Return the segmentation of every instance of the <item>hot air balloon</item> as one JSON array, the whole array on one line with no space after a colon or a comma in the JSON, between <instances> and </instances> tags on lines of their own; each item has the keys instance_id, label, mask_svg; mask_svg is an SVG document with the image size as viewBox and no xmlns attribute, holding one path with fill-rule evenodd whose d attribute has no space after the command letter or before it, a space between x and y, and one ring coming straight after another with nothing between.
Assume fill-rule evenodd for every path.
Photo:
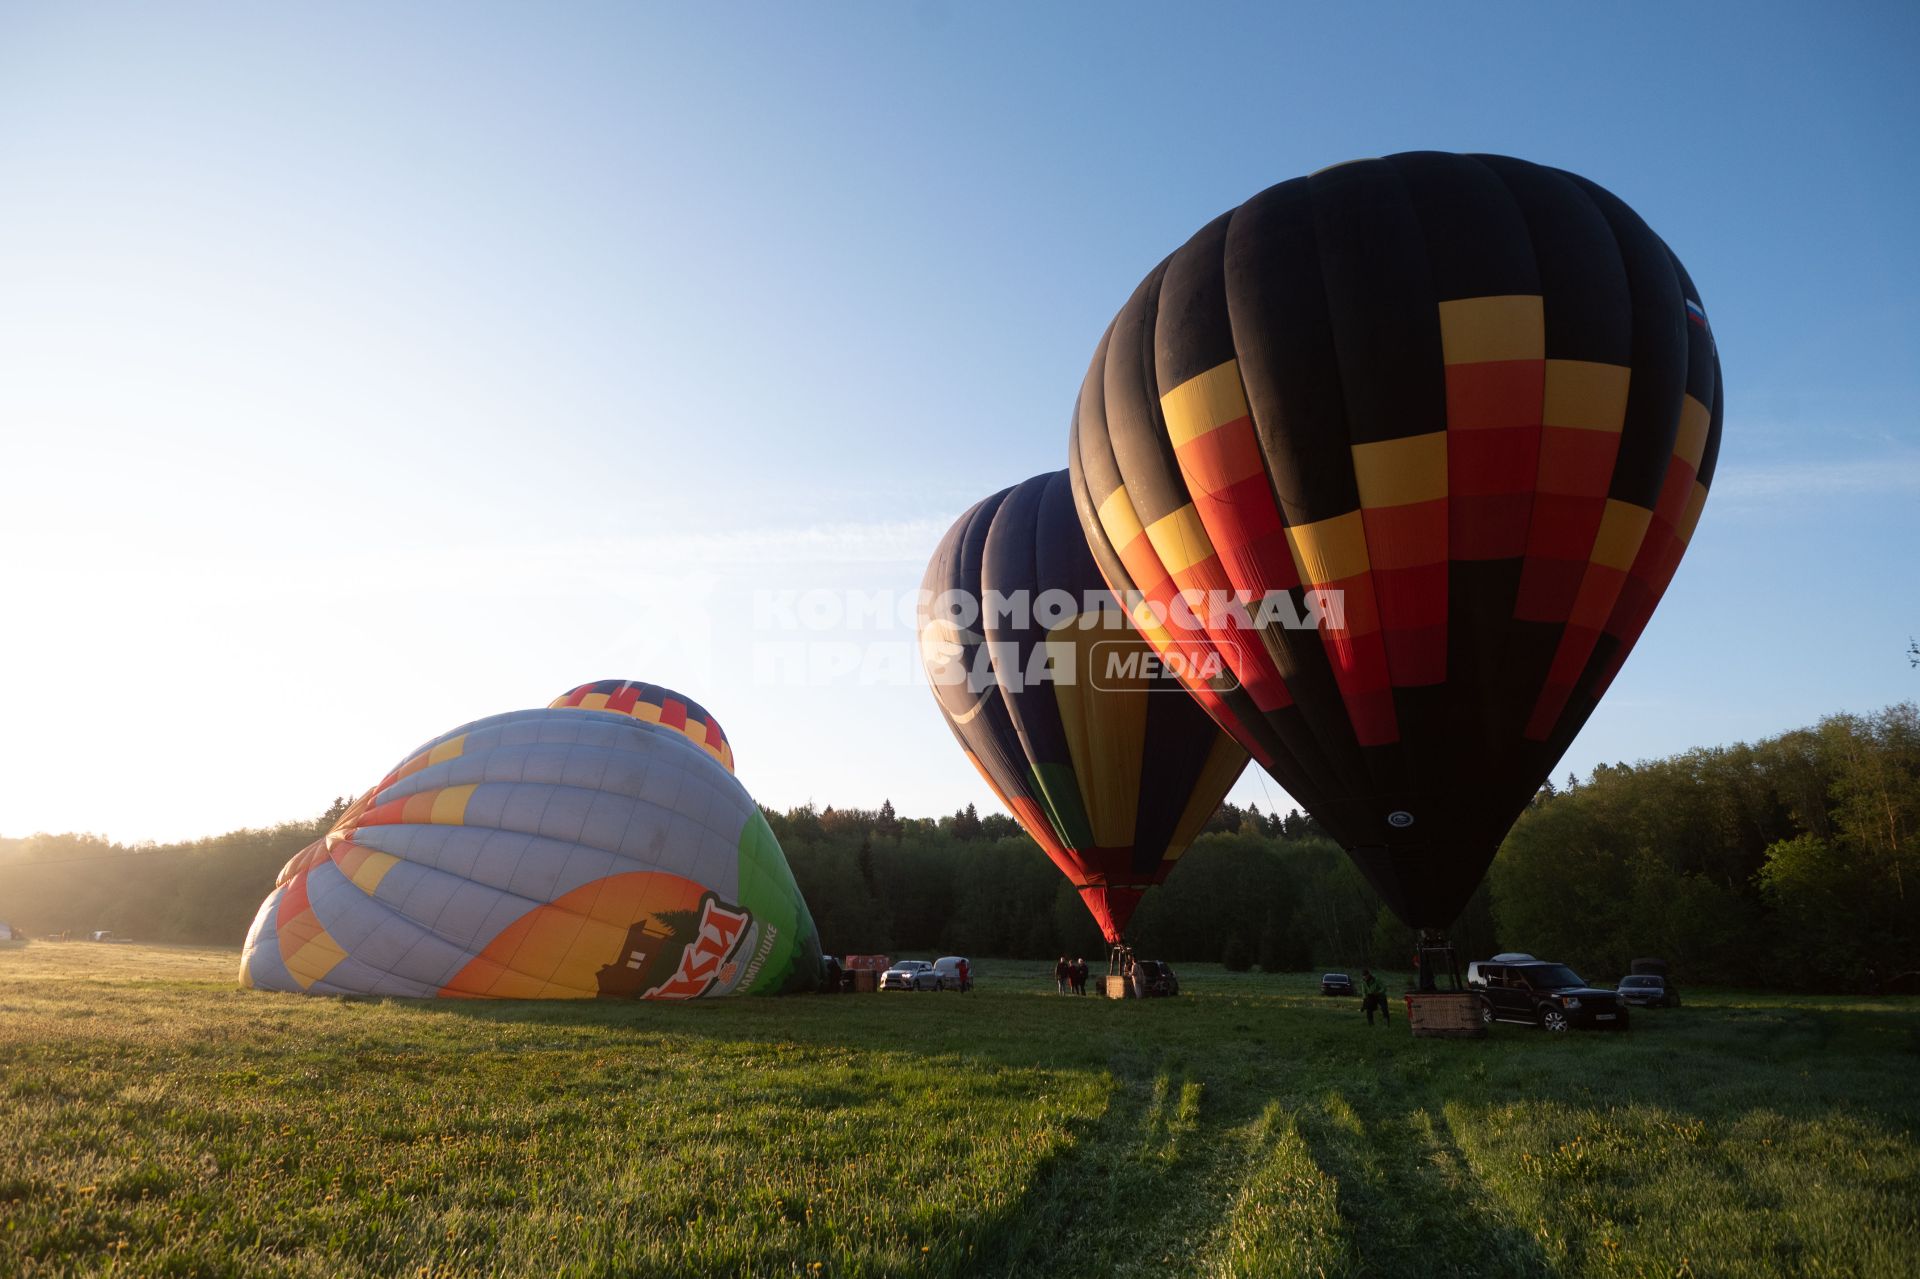
<instances>
[{"instance_id":1,"label":"hot air balloon","mask_svg":"<svg viewBox=\"0 0 1920 1279\"><path fill-rule=\"evenodd\" d=\"M978 503L954 524L932 558L923 585L930 601L921 618L921 652L942 712L962 748L997 796L1076 888L1109 942L1116 946L1145 889L1162 881L1244 770L1247 755L1170 678L1156 673L1154 656L1115 608L1078 526L1066 471L1035 477Z\"/></svg>"},{"instance_id":2,"label":"hot air balloon","mask_svg":"<svg viewBox=\"0 0 1920 1279\"><path fill-rule=\"evenodd\" d=\"M1414 928L1443 930L1466 904L1505 835L1613 680L1674 574L1703 507L1720 440L1722 400L1716 349L1697 290L1672 252L1625 203L1585 178L1508 157L1411 153L1339 166L1271 188L1210 223L1141 282L1100 341L1078 399L1069 451L1077 512L1108 583L1133 603L1157 649L1220 657L1219 675L1193 687L1222 725L1345 846L1394 912ZM1169 601L1182 594L1283 607L1200 610L1199 626L1160 625Z\"/></svg>"},{"instance_id":3,"label":"hot air balloon","mask_svg":"<svg viewBox=\"0 0 1920 1279\"><path fill-rule=\"evenodd\" d=\"M241 984L269 990L432 997L685 999L734 993L768 994L813 988L823 966L814 923L777 841L754 802L708 749L680 731L612 710L549 708L506 713L465 725L424 744L347 811L328 834L288 861L253 922L241 963Z\"/></svg>"},{"instance_id":4,"label":"hot air balloon","mask_svg":"<svg viewBox=\"0 0 1920 1279\"><path fill-rule=\"evenodd\" d=\"M613 711L650 723L656 723L680 733L702 747L731 773L735 770L732 749L717 720L697 703L664 686L635 681L603 680L576 687L550 703L551 708L570 708Z\"/></svg>"}]
</instances>

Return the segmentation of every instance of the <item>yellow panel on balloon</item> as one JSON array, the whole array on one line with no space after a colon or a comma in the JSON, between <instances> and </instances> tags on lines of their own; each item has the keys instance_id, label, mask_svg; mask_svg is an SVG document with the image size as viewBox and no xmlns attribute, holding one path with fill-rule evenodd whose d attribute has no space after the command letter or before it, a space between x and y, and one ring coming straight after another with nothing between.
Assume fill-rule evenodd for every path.
<instances>
[{"instance_id":1,"label":"yellow panel on balloon","mask_svg":"<svg viewBox=\"0 0 1920 1279\"><path fill-rule=\"evenodd\" d=\"M1074 671L1075 678L1054 683L1056 704L1095 843L1104 847L1127 847L1134 843L1149 695L1146 674L1153 652L1137 636L1118 630L1080 627L1077 616L1049 632L1045 645L1056 668ZM1134 659L1116 663L1114 657Z\"/></svg>"}]
</instances>

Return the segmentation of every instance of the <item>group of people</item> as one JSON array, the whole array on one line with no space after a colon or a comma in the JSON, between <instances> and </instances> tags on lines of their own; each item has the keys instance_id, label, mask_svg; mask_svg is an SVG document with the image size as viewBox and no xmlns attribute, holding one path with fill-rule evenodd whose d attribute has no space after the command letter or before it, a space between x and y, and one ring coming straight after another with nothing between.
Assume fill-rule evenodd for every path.
<instances>
[{"instance_id":1,"label":"group of people","mask_svg":"<svg viewBox=\"0 0 1920 1279\"><path fill-rule=\"evenodd\" d=\"M1085 995L1089 973L1089 966L1084 958L1070 960L1063 955L1057 960L1055 972L1059 994Z\"/></svg>"}]
</instances>

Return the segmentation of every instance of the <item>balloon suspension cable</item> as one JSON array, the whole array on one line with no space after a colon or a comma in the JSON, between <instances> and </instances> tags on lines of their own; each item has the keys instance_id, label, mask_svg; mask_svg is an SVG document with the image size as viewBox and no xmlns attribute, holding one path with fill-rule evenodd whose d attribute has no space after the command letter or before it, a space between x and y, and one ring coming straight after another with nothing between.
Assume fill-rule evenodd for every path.
<instances>
[{"instance_id":1,"label":"balloon suspension cable","mask_svg":"<svg viewBox=\"0 0 1920 1279\"><path fill-rule=\"evenodd\" d=\"M1264 796L1268 799L1271 813L1274 817L1279 818L1277 802L1273 800L1271 792L1267 786L1264 771L1256 771L1255 775L1261 787Z\"/></svg>"}]
</instances>

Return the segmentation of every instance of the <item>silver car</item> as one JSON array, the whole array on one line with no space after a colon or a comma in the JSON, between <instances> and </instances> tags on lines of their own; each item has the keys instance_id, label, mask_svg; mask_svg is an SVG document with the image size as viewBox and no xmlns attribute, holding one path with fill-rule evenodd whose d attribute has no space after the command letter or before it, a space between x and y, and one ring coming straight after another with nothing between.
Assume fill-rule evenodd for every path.
<instances>
[{"instance_id":1,"label":"silver car","mask_svg":"<svg viewBox=\"0 0 1920 1279\"><path fill-rule=\"evenodd\" d=\"M939 976L935 971L932 962L921 960L900 960L883 973L879 985L879 990L939 990Z\"/></svg>"}]
</instances>

